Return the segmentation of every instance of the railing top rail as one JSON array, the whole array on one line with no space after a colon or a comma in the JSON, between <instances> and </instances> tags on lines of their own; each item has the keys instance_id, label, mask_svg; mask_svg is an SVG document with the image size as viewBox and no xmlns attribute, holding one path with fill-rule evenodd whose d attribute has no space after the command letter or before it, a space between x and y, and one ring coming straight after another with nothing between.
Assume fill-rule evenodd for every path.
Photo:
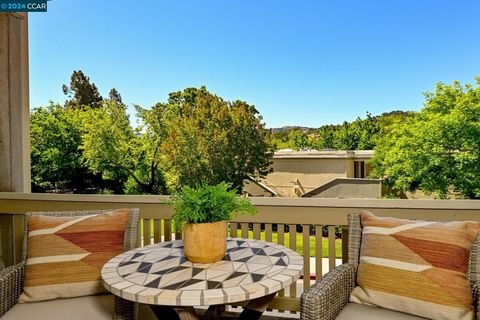
<instances>
[{"instance_id":1,"label":"railing top rail","mask_svg":"<svg viewBox=\"0 0 480 320\"><path fill-rule=\"evenodd\" d=\"M288 207L314 207L337 208L354 208L358 209L365 208L392 209L433 209L446 210L450 209L459 210L480 210L480 200L439 200L385 199L338 199L316 198L290 198L250 197L252 203L257 206ZM59 194L27 193L0 192L0 202L6 200L38 201L81 202L124 203L153 204L160 204L168 200L170 196L158 195L95 195L73 194Z\"/></svg>"}]
</instances>

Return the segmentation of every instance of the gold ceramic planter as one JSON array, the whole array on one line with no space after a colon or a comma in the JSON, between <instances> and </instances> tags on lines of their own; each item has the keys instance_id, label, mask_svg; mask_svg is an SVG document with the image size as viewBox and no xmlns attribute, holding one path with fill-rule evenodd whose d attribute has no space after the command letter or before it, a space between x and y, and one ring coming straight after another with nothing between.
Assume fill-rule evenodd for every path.
<instances>
[{"instance_id":1,"label":"gold ceramic planter","mask_svg":"<svg viewBox=\"0 0 480 320\"><path fill-rule=\"evenodd\" d=\"M213 223L187 224L183 225L184 237L184 252L187 259L192 262L197 263L212 263L220 260L225 256L227 244L226 239L226 220Z\"/></svg>"}]
</instances>

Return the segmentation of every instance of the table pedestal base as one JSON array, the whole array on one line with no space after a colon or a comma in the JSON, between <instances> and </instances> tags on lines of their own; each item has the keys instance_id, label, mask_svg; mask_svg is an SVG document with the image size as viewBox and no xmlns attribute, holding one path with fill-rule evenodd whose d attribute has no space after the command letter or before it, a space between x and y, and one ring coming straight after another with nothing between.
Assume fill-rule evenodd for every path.
<instances>
[{"instance_id":1,"label":"table pedestal base","mask_svg":"<svg viewBox=\"0 0 480 320\"><path fill-rule=\"evenodd\" d=\"M221 319L221 315L225 309L225 305L218 305L214 306L210 306L207 311L203 316L199 317L196 313L193 307L181 307L159 306L151 306L152 310L158 319L165 320L217 320ZM249 302L240 315L238 319L241 320L256 320L260 319L263 313L267 308L269 304L275 297L276 293L251 300Z\"/></svg>"}]
</instances>

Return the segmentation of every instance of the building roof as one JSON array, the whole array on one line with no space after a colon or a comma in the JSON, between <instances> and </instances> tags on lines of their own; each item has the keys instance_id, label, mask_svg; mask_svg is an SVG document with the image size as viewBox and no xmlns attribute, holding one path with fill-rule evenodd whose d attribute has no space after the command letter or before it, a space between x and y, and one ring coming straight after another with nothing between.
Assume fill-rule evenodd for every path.
<instances>
[{"instance_id":1,"label":"building roof","mask_svg":"<svg viewBox=\"0 0 480 320\"><path fill-rule=\"evenodd\" d=\"M291 149L280 149L274 153L273 159L309 159L313 158L328 159L371 159L374 154L374 150L315 150L295 151Z\"/></svg>"}]
</instances>

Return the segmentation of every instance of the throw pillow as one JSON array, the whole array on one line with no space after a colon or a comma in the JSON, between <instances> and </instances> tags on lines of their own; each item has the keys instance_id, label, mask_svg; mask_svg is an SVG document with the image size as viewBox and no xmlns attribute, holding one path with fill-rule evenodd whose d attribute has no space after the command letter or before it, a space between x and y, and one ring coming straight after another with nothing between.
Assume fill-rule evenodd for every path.
<instances>
[{"instance_id":1,"label":"throw pillow","mask_svg":"<svg viewBox=\"0 0 480 320\"><path fill-rule=\"evenodd\" d=\"M357 277L357 284L350 296L351 302L381 307L412 314L430 319L474 319L474 310L472 304L472 295L467 276L470 252L478 233L479 223L470 221L441 222L411 220L379 217L364 211L361 215L361 222L363 227L360 260Z\"/></svg>"},{"instance_id":2,"label":"throw pillow","mask_svg":"<svg viewBox=\"0 0 480 320\"><path fill-rule=\"evenodd\" d=\"M23 292L19 299L19 303L34 302L59 298L66 298L97 294L106 292L101 283L101 269L106 262L123 251L124 245L124 237L129 215L127 208L114 211L85 216L65 217L42 215L32 215L28 221L28 244L25 277Z\"/></svg>"}]
</instances>

